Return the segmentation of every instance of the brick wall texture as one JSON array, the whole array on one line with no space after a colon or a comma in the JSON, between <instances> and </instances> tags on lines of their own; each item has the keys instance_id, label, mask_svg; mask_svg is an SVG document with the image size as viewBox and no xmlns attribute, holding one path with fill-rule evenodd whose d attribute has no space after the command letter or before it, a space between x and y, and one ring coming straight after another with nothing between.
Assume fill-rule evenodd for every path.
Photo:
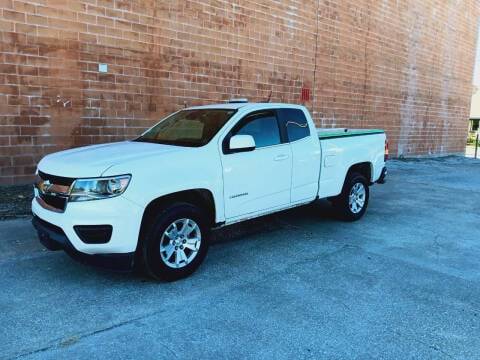
<instances>
[{"instance_id":1,"label":"brick wall texture","mask_svg":"<svg viewBox=\"0 0 480 360\"><path fill-rule=\"evenodd\" d=\"M53 151L76 146L131 138L156 122L164 115L184 106L223 101L232 97L246 97L253 101L266 99L271 92L271 101L300 103L303 88L305 104L311 111L318 126L386 128L392 155L404 156L463 152L466 140L476 39L480 13L478 0L394 0L236 1L48 0L28 1L0 0L0 184L30 182L39 158ZM108 73L99 73L99 63L108 64Z\"/></svg>"}]
</instances>

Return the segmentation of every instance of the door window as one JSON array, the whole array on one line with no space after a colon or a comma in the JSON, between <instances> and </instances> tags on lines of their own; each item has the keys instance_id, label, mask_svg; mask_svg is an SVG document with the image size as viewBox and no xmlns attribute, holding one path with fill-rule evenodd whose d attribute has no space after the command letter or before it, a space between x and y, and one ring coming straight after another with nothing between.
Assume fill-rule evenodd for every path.
<instances>
[{"instance_id":1,"label":"door window","mask_svg":"<svg viewBox=\"0 0 480 360\"><path fill-rule=\"evenodd\" d=\"M258 148L280 144L281 140L278 124L275 114L269 111L250 115L243 119L239 128L233 131L232 135L251 135L255 141L256 148Z\"/></svg>"}]
</instances>

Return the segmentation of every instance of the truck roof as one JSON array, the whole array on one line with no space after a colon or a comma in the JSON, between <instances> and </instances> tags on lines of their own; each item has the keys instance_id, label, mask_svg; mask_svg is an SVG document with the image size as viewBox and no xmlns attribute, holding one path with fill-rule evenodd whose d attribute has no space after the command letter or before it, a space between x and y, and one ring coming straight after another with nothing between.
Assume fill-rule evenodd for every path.
<instances>
[{"instance_id":1,"label":"truck roof","mask_svg":"<svg viewBox=\"0 0 480 360\"><path fill-rule=\"evenodd\" d=\"M186 108L189 109L237 109L246 107L252 110L259 109L277 107L303 108L303 106L298 104L278 103L257 103L243 102L241 103L231 103L211 104L199 106L194 106Z\"/></svg>"}]
</instances>

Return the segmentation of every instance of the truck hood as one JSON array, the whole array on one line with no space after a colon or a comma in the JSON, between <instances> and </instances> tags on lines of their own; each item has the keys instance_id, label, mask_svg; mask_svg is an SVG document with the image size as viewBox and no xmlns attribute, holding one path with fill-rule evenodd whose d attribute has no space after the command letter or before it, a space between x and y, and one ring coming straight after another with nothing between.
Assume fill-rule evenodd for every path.
<instances>
[{"instance_id":1,"label":"truck hood","mask_svg":"<svg viewBox=\"0 0 480 360\"><path fill-rule=\"evenodd\" d=\"M59 176L76 178L83 177L96 177L100 176L109 168L115 165L136 160L178 151L185 151L187 148L175 146L142 142L128 141L123 142L95 145L71 149L50 154L43 158L38 165L39 170L45 173Z\"/></svg>"}]
</instances>

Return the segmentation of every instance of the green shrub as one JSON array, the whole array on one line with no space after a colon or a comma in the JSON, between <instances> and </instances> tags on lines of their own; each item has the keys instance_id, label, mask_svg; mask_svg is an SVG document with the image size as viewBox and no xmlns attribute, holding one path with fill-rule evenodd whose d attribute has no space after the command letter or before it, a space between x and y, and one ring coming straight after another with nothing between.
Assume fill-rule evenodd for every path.
<instances>
[{"instance_id":1,"label":"green shrub","mask_svg":"<svg viewBox=\"0 0 480 360\"><path fill-rule=\"evenodd\" d=\"M467 145L474 145L476 140L477 133L475 132L471 132L468 134L467 141ZM480 140L479 141L480 143Z\"/></svg>"}]
</instances>

